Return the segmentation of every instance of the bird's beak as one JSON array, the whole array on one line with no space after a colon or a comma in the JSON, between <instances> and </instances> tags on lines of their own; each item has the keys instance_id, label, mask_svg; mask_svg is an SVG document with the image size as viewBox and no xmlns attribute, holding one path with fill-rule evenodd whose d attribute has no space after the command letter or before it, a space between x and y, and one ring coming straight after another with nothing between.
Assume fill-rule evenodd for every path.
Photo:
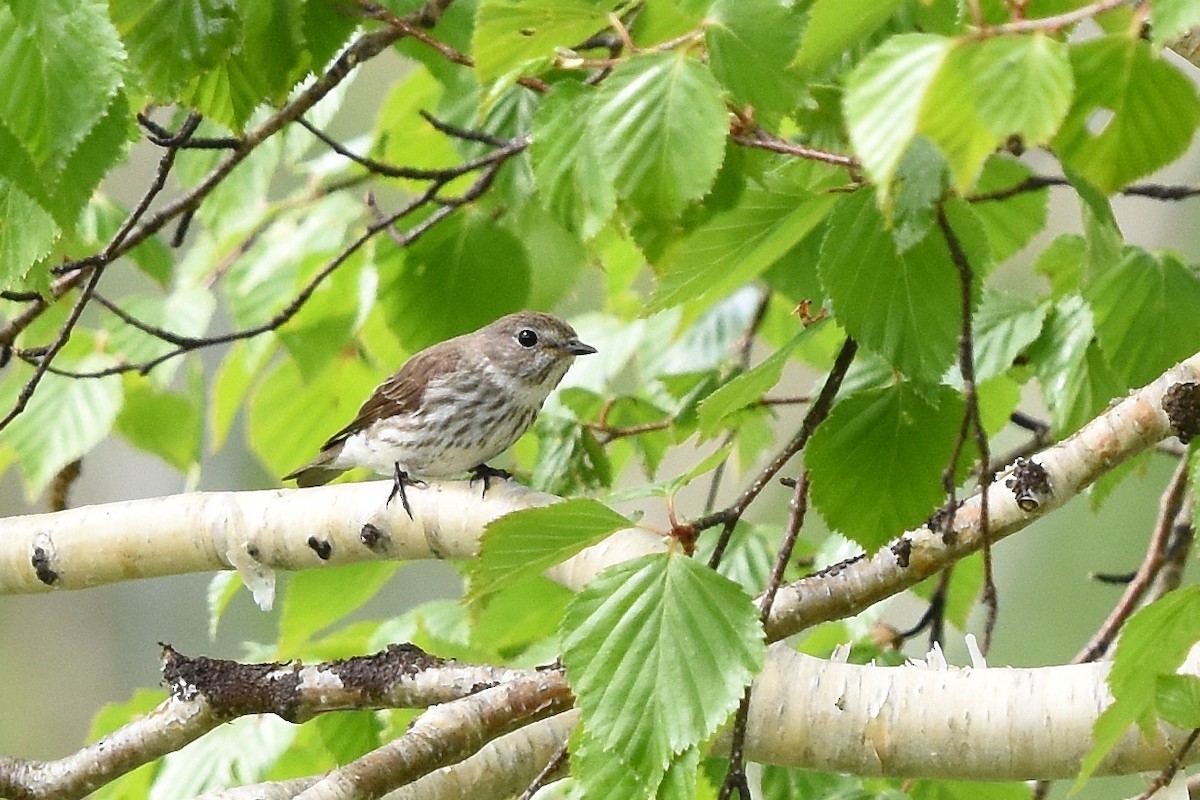
<instances>
[{"instance_id":1,"label":"bird's beak","mask_svg":"<svg viewBox=\"0 0 1200 800\"><path fill-rule=\"evenodd\" d=\"M582 342L577 339L570 339L560 347L565 352L575 356L582 355L593 354L597 352L596 348Z\"/></svg>"}]
</instances>

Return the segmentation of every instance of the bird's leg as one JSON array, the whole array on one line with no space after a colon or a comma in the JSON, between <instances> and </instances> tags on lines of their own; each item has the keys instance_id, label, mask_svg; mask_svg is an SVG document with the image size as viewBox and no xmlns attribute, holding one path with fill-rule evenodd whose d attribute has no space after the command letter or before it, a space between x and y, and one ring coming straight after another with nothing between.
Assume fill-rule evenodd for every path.
<instances>
[{"instance_id":1,"label":"bird's leg","mask_svg":"<svg viewBox=\"0 0 1200 800\"><path fill-rule=\"evenodd\" d=\"M490 479L495 478L499 478L503 480L508 480L512 478L512 474L505 470L491 467L486 464L480 464L470 470L470 483L472 484L477 480L482 480L483 484L483 491L481 497L485 497L489 486Z\"/></svg>"},{"instance_id":2,"label":"bird's leg","mask_svg":"<svg viewBox=\"0 0 1200 800\"><path fill-rule=\"evenodd\" d=\"M405 484L421 487L426 485L424 481L412 479L400 466L399 462L395 462L394 465L393 485L386 504L384 505L390 505L391 501L398 495L401 500L402 506L410 518L410 521L414 519L412 511L405 490Z\"/></svg>"}]
</instances>

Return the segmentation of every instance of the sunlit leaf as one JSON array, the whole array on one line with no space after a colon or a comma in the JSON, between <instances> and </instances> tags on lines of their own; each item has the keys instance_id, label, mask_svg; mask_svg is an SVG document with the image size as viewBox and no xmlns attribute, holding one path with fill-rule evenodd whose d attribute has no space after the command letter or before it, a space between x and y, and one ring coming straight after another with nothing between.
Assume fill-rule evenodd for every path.
<instances>
[{"instance_id":1,"label":"sunlit leaf","mask_svg":"<svg viewBox=\"0 0 1200 800\"><path fill-rule=\"evenodd\" d=\"M583 727L597 743L623 761L643 780L658 781L675 755L707 739L736 707L744 688L763 661L765 651L756 608L739 586L680 553L646 556L607 569L576 597L563 622L563 657L569 679L583 713Z\"/></svg>"}]
</instances>

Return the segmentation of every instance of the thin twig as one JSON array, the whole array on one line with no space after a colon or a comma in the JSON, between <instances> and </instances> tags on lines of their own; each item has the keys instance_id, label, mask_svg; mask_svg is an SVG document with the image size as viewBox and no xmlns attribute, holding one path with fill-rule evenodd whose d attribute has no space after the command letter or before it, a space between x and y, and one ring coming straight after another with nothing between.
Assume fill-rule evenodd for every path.
<instances>
[{"instance_id":1,"label":"thin twig","mask_svg":"<svg viewBox=\"0 0 1200 800\"><path fill-rule=\"evenodd\" d=\"M1085 647L1072 659L1072 663L1084 663L1097 660L1107 652L1123 624L1137 607L1165 560L1167 543L1184 501L1188 484L1188 463L1186 459L1181 459L1160 501L1160 510L1148 548L1142 564L1133 579L1127 586L1122 596L1107 618Z\"/></svg>"},{"instance_id":2,"label":"thin twig","mask_svg":"<svg viewBox=\"0 0 1200 800\"><path fill-rule=\"evenodd\" d=\"M754 500L788 461L804 447L816 428L825 418L832 407L836 395L857 351L857 344L853 338L847 337L840 350L819 395L813 403L795 435L772 461L762 470L736 500L726 508L705 515L691 523L697 532L721 524L723 528L709 563L714 568L719 564L737 521Z\"/></svg>"},{"instance_id":3,"label":"thin twig","mask_svg":"<svg viewBox=\"0 0 1200 800\"><path fill-rule=\"evenodd\" d=\"M6 415L0 419L0 430L4 429L26 408L37 387L47 372L54 358L66 344L75 325L89 301L103 272L102 268L94 267L88 273L87 281L62 326L55 340L49 348L39 364L35 367L34 374L23 386L14 405Z\"/></svg>"},{"instance_id":4,"label":"thin twig","mask_svg":"<svg viewBox=\"0 0 1200 800\"><path fill-rule=\"evenodd\" d=\"M515 800L529 800L548 782L550 778L566 764L569 751L569 741L564 741L557 749L549 761L522 793Z\"/></svg>"},{"instance_id":5,"label":"thin twig","mask_svg":"<svg viewBox=\"0 0 1200 800\"><path fill-rule=\"evenodd\" d=\"M449 61L470 68L476 67L474 59L451 46L429 35L410 19L398 16L389 10L368 0L356 0L368 17L384 22L401 34L412 38L433 49ZM524 75L515 79L518 84L542 93L549 91L549 85L541 79Z\"/></svg>"},{"instance_id":6,"label":"thin twig","mask_svg":"<svg viewBox=\"0 0 1200 800\"><path fill-rule=\"evenodd\" d=\"M1179 770L1183 767L1185 758L1200 736L1200 729L1194 729L1170 761L1137 799L1138 800L1148 800L1160 790L1170 784Z\"/></svg>"},{"instance_id":7,"label":"thin twig","mask_svg":"<svg viewBox=\"0 0 1200 800\"><path fill-rule=\"evenodd\" d=\"M730 137L734 142L746 147L762 149L842 167L855 172L861 168L860 163L852 156L820 150L779 138L757 126L748 132L735 134Z\"/></svg>"},{"instance_id":8,"label":"thin twig","mask_svg":"<svg viewBox=\"0 0 1200 800\"><path fill-rule=\"evenodd\" d=\"M998 613L998 599L994 578L989 531L988 490L995 477L990 464L989 445L979 407L974 365L972 322L972 288L974 273L966 252L947 216L944 202L937 205L937 220L947 244L951 259L960 275L960 288L961 325L958 344L958 364L963 383L965 406L962 428L947 470L945 479L949 486L950 502L947 507L950 512L954 507L954 472L962 444L969 431L973 430L975 443L979 453L978 480L980 496L980 525L984 572L983 601L987 609L982 647L985 654L989 651ZM952 513L947 513L947 520L952 519Z\"/></svg>"},{"instance_id":9,"label":"thin twig","mask_svg":"<svg viewBox=\"0 0 1200 800\"><path fill-rule=\"evenodd\" d=\"M1024 19L1002 24L981 27L977 33L982 37L1003 36L1038 32L1053 32L1127 4L1129 0L1098 0L1100 1L1064 13L1048 17L1033 19Z\"/></svg>"},{"instance_id":10,"label":"thin twig","mask_svg":"<svg viewBox=\"0 0 1200 800\"><path fill-rule=\"evenodd\" d=\"M787 567L791 561L793 550L806 515L809 476L807 469L796 482L790 505L790 513L783 541L774 563L768 583L760 599L760 621L765 625L770 616L770 612ZM749 800L748 782L745 772L745 741L751 694L751 687L747 686L737 712L731 734L729 765L724 782L718 796L719 800L728 800L736 789L740 796Z\"/></svg>"}]
</instances>

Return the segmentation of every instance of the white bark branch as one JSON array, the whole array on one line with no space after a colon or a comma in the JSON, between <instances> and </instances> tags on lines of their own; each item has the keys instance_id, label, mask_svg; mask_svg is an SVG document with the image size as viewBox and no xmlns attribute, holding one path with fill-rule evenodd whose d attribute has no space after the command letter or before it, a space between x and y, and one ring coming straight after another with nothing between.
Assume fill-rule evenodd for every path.
<instances>
[{"instance_id":1,"label":"white bark branch","mask_svg":"<svg viewBox=\"0 0 1200 800\"><path fill-rule=\"evenodd\" d=\"M0 594L86 587L132 578L236 567L253 580L272 571L385 558L472 557L485 523L509 511L553 502L557 499L509 483L494 485L481 503L478 488L462 483L434 484L410 494L415 520L386 505L387 483L366 483L298 490L183 495L0 520ZM1073 774L1089 744L1092 723L1108 701L1103 664L1023 670L990 669L930 672L909 668L855 667L808 659L777 645L754 691L747 745L751 760L867 774L940 776L962 778L1055 778ZM1200 384L1199 354L1114 405L1072 437L1040 453L1019 473L1025 489L1017 492L1000 478L989 490L990 538L997 541L1068 501L1106 471L1176 432L1162 402L1182 384ZM767 631L774 640L822 621L852 614L915 583L980 547L979 495L969 498L954 516L952 541L924 528L907 533L881 551L783 587L777 598ZM604 567L664 547L658 536L637 529L623 532L549 572L553 578L577 589ZM104 757L95 744L70 757L36 767L14 759L0 759L0 778L31 789L61 779L88 786ZM176 726L179 709L158 709L140 723L175 728L151 736L127 726L105 742L131 768L162 746L183 746L168 737L204 726L204 709L191 710L202 722ZM1101 768L1102 773L1161 768L1177 738L1148 744L1131 734ZM541 728L529 727L504 738L517 743ZM1186 396L1193 414L1199 401L1194 385ZM425 777L450 782L453 768Z\"/></svg>"}]
</instances>

